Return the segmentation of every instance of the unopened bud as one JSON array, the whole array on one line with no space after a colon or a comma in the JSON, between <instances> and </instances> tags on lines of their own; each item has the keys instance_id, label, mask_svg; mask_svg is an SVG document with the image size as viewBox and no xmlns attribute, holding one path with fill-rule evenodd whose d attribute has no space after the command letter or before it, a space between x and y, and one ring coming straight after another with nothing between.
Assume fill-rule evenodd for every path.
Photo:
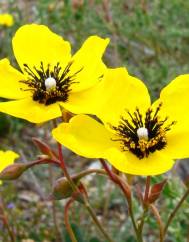
<instances>
[{"instance_id":1,"label":"unopened bud","mask_svg":"<svg viewBox=\"0 0 189 242\"><path fill-rule=\"evenodd\" d=\"M15 164L10 165L5 168L1 173L0 171L0 180L14 180L21 176L25 170L27 170L29 168L28 164L19 163L15 163Z\"/></svg>"},{"instance_id":2,"label":"unopened bud","mask_svg":"<svg viewBox=\"0 0 189 242\"><path fill-rule=\"evenodd\" d=\"M54 151L52 150L51 149L46 143L37 138L33 137L32 140L37 147L41 152L41 153L50 157L56 157L56 155Z\"/></svg>"},{"instance_id":3,"label":"unopened bud","mask_svg":"<svg viewBox=\"0 0 189 242\"><path fill-rule=\"evenodd\" d=\"M67 199L65 198L71 197L74 192L74 191L69 181L64 177L63 178L59 178L59 179L55 181L55 183L53 187L53 192L52 190L51 198L55 199L56 200ZM73 177L75 178L72 178L73 183L77 186L78 186L80 182L78 177Z\"/></svg>"}]
</instances>

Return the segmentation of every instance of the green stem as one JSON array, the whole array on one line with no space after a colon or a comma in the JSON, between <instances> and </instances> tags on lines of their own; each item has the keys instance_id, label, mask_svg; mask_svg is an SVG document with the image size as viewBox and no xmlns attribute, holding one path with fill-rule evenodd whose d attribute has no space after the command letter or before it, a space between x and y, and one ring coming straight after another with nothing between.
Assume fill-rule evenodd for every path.
<instances>
[{"instance_id":1,"label":"green stem","mask_svg":"<svg viewBox=\"0 0 189 242\"><path fill-rule=\"evenodd\" d=\"M178 203L170 215L164 229L164 237L165 237L169 226L174 218L177 212L182 205L183 203L189 195L189 186L179 202Z\"/></svg>"},{"instance_id":2,"label":"green stem","mask_svg":"<svg viewBox=\"0 0 189 242\"><path fill-rule=\"evenodd\" d=\"M157 222L159 226L159 234L160 242L163 242L164 240L164 232L163 223L160 216L159 212L155 206L156 205L150 204L150 207L153 213L156 218Z\"/></svg>"},{"instance_id":3,"label":"green stem","mask_svg":"<svg viewBox=\"0 0 189 242\"><path fill-rule=\"evenodd\" d=\"M144 225L145 218L147 214L148 210L148 207L145 207L143 211L143 213L141 217L140 223L138 227L138 240L139 242L143 242L143 238L142 234Z\"/></svg>"},{"instance_id":4,"label":"green stem","mask_svg":"<svg viewBox=\"0 0 189 242\"><path fill-rule=\"evenodd\" d=\"M139 222L138 231L138 236L139 242L143 242L143 235L142 237L143 229L144 225L146 216L148 212L149 207L148 204L148 200L149 196L150 188L151 177L149 176L147 176L146 181L144 196L143 201L143 212L140 223Z\"/></svg>"},{"instance_id":5,"label":"green stem","mask_svg":"<svg viewBox=\"0 0 189 242\"><path fill-rule=\"evenodd\" d=\"M86 199L84 205L85 207L88 211L93 220L93 221L99 229L106 239L110 242L114 242L113 240L109 235L104 229L102 225L100 223L97 217L92 208L87 200Z\"/></svg>"}]
</instances>

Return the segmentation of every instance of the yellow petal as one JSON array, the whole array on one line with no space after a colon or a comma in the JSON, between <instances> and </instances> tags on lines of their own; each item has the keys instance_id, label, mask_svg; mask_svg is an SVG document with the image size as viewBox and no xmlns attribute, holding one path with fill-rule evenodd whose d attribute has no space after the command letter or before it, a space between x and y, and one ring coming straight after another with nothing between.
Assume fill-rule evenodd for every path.
<instances>
[{"instance_id":1,"label":"yellow petal","mask_svg":"<svg viewBox=\"0 0 189 242\"><path fill-rule=\"evenodd\" d=\"M31 95L31 93L27 91L22 91L28 88L26 85L20 82L22 80L24 80L24 78L23 74L18 71L11 66L9 60L7 59L3 59L1 60L0 61L0 97L14 99L18 99L26 97L30 95Z\"/></svg>"},{"instance_id":2,"label":"yellow petal","mask_svg":"<svg viewBox=\"0 0 189 242\"><path fill-rule=\"evenodd\" d=\"M125 173L137 175L154 175L161 174L167 171L173 167L174 161L167 155L162 152L157 151L149 155L149 157L143 159L139 159L134 155L128 151L123 152L118 145L120 144L112 140L113 136L103 125L91 118L85 115L77 115L71 119L69 123L62 123L55 129L52 132L53 137L59 142L76 153L82 156L90 158L102 158L106 159L115 167L119 170Z\"/></svg>"},{"instance_id":3,"label":"yellow petal","mask_svg":"<svg viewBox=\"0 0 189 242\"><path fill-rule=\"evenodd\" d=\"M12 41L14 53L18 63L23 71L24 69L23 64L27 64L31 68L35 67L39 68L41 62L43 62L45 69L49 63L52 68L59 62L61 67L64 68L68 63L71 57L70 46L69 42L63 40L63 38L54 33L47 27L43 25L29 24L30 25L25 25L18 29Z\"/></svg>"},{"instance_id":4,"label":"yellow petal","mask_svg":"<svg viewBox=\"0 0 189 242\"><path fill-rule=\"evenodd\" d=\"M167 145L163 152L165 152L169 155L175 159L189 158L189 131L188 127L184 128L183 126L183 130L179 129L181 130L175 132L173 126L172 130L174 131L170 132L167 132Z\"/></svg>"},{"instance_id":5,"label":"yellow petal","mask_svg":"<svg viewBox=\"0 0 189 242\"><path fill-rule=\"evenodd\" d=\"M129 75L125 68L118 68L116 69L109 69L105 78L104 82L101 83L102 87L101 94L101 102L99 105L99 110L97 116L106 123L110 123L113 125L117 125L120 119L120 116L127 116L127 111L134 112L137 106L143 114L150 105L150 97L147 89L143 82L136 78Z\"/></svg>"},{"instance_id":6,"label":"yellow petal","mask_svg":"<svg viewBox=\"0 0 189 242\"><path fill-rule=\"evenodd\" d=\"M12 151L0 151L0 172L8 166L14 163L14 160L18 158L19 156L19 155Z\"/></svg>"},{"instance_id":7,"label":"yellow petal","mask_svg":"<svg viewBox=\"0 0 189 242\"><path fill-rule=\"evenodd\" d=\"M143 82L133 77L128 74L125 68L117 68L115 69L108 69L102 81L97 85L82 92L75 93L71 93L68 102L62 104L66 109L74 113L83 113L94 114L98 116L104 123L110 123L113 125L117 125L120 119L120 116L125 116L128 109L131 113L135 111L136 107L140 108L141 113L144 113L150 106L150 97L147 89Z\"/></svg>"},{"instance_id":8,"label":"yellow petal","mask_svg":"<svg viewBox=\"0 0 189 242\"><path fill-rule=\"evenodd\" d=\"M43 104L39 104L38 102L34 101L30 98L25 99L13 101L3 102L0 103L0 112L3 112L18 118L21 118L33 123L40 123L56 118L61 116L61 112L58 104L53 104L46 106Z\"/></svg>"},{"instance_id":9,"label":"yellow petal","mask_svg":"<svg viewBox=\"0 0 189 242\"><path fill-rule=\"evenodd\" d=\"M189 107L188 97L189 89L189 74L187 75L181 75L179 76L171 82L161 91L160 98L157 102L162 102L162 108L161 110L162 114L166 115L172 120L178 121L178 125L181 125L189 120L189 111L188 113Z\"/></svg>"},{"instance_id":10,"label":"yellow petal","mask_svg":"<svg viewBox=\"0 0 189 242\"><path fill-rule=\"evenodd\" d=\"M109 42L109 39L103 39L97 36L90 36L84 43L78 52L74 55L72 59L73 63L70 69L71 76L72 75L73 75L77 72L78 72L75 77L75 81L79 83L75 83L72 87L72 91L75 92L83 90L88 88L92 86L96 83L101 79L102 75L104 75L106 68L103 62L102 61L102 56Z\"/></svg>"},{"instance_id":11,"label":"yellow petal","mask_svg":"<svg viewBox=\"0 0 189 242\"><path fill-rule=\"evenodd\" d=\"M150 154L147 158L139 159L135 155L128 151L123 152L117 149L113 148L109 150L108 149L105 155L107 160L118 170L128 174L137 175L147 176L152 175L158 175L166 172L171 169L174 164L174 161L167 155L164 152L158 151L155 152Z\"/></svg>"},{"instance_id":12,"label":"yellow petal","mask_svg":"<svg viewBox=\"0 0 189 242\"><path fill-rule=\"evenodd\" d=\"M104 126L95 120L86 115L77 115L71 119L69 123L64 123L60 124L57 128L52 131L53 136L57 141L73 151L78 154L90 158L97 158L101 157L105 150L116 145L118 143L111 140L112 134L107 130L106 130Z\"/></svg>"},{"instance_id":13,"label":"yellow petal","mask_svg":"<svg viewBox=\"0 0 189 242\"><path fill-rule=\"evenodd\" d=\"M180 75L169 84L161 91L160 98L154 103L152 107L154 108L160 103L162 103L162 107L160 111L160 116L163 118L168 117L167 123L171 123L172 121L176 121L176 124L172 126L170 131L167 132L167 146L165 150L168 154L171 154L173 158L184 158L189 157L189 138L188 140L189 134L189 125L188 127L189 119L189 111L188 113L189 107L188 97L189 89L189 75Z\"/></svg>"}]
</instances>

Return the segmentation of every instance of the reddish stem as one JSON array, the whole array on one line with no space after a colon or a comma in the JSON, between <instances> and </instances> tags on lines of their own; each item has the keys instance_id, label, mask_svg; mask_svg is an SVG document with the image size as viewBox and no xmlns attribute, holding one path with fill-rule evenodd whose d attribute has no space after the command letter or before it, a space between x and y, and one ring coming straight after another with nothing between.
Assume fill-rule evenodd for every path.
<instances>
[{"instance_id":1,"label":"reddish stem","mask_svg":"<svg viewBox=\"0 0 189 242\"><path fill-rule=\"evenodd\" d=\"M147 176L146 180L146 184L144 198L144 203L147 203L148 201L149 193L150 189L150 185L151 177L149 176Z\"/></svg>"},{"instance_id":2,"label":"reddish stem","mask_svg":"<svg viewBox=\"0 0 189 242\"><path fill-rule=\"evenodd\" d=\"M130 200L131 199L130 194L130 190L129 186L125 186L127 185L120 180L122 179L117 178L119 177L115 175L111 170L103 159L100 159L100 161L104 168L107 173L112 181L119 185L123 192L127 198L128 199Z\"/></svg>"},{"instance_id":3,"label":"reddish stem","mask_svg":"<svg viewBox=\"0 0 189 242\"><path fill-rule=\"evenodd\" d=\"M100 161L107 173L112 181L120 187L124 194L126 198L127 199L129 212L131 219L131 220L136 234L137 240L139 235L138 233L138 229L135 220L132 205L131 192L129 186L124 182L120 180L122 179L117 176L119 175L115 175L111 170L103 159L100 159Z\"/></svg>"},{"instance_id":4,"label":"reddish stem","mask_svg":"<svg viewBox=\"0 0 189 242\"><path fill-rule=\"evenodd\" d=\"M163 222L162 222L158 209L154 206L156 205L151 204L150 207L153 213L156 218L157 222L159 226L159 232L160 242L163 242L164 238L164 229Z\"/></svg>"},{"instance_id":5,"label":"reddish stem","mask_svg":"<svg viewBox=\"0 0 189 242\"><path fill-rule=\"evenodd\" d=\"M69 199L65 206L64 211L64 218L66 229L69 234L70 238L72 242L77 242L77 240L71 227L69 220L69 215L68 213L71 206L74 201L74 200L73 196L71 199Z\"/></svg>"},{"instance_id":6,"label":"reddish stem","mask_svg":"<svg viewBox=\"0 0 189 242\"><path fill-rule=\"evenodd\" d=\"M0 206L0 210L1 216L0 216L4 225L7 229L9 236L11 240L11 242L15 242L16 240L14 232L10 226L8 219L6 215L6 214L3 201L1 197Z\"/></svg>"}]
</instances>

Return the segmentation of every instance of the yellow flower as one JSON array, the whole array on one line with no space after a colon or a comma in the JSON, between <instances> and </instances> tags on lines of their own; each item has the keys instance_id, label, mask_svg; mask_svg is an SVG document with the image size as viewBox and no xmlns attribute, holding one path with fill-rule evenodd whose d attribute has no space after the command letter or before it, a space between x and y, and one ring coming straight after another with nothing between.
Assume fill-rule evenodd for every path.
<instances>
[{"instance_id":1,"label":"yellow flower","mask_svg":"<svg viewBox=\"0 0 189 242\"><path fill-rule=\"evenodd\" d=\"M80 113L77 99L86 98L83 101L84 108L88 105L87 96L82 97L86 90L96 85L101 79L106 69L101 59L106 47L110 39L103 39L97 36L92 36L87 39L79 50L72 57L70 44L61 37L52 32L45 26L40 25L33 24L22 26L16 33L12 41L14 53L22 72L20 72L12 67L7 59L0 60L0 97L14 99L10 101L0 103L0 111L36 123L43 122L61 116L60 105L67 109L70 106L76 108Z\"/></svg>"},{"instance_id":2,"label":"yellow flower","mask_svg":"<svg viewBox=\"0 0 189 242\"><path fill-rule=\"evenodd\" d=\"M174 159L177 159L189 157L189 104L188 100L189 84L189 75L181 75L174 80L161 91L160 98L151 105L150 97L147 89L143 82L134 77L128 75L127 71L123 68L118 68L107 72L103 81L99 84L95 100L100 99L99 110L95 108L91 111L98 116L102 121L104 125L88 116L80 114L72 118L69 123L60 124L57 128L52 131L53 137L58 141L79 155L91 158L103 158L108 160L114 167L123 172L136 175L155 175L163 173L171 169L174 164Z\"/></svg>"},{"instance_id":3,"label":"yellow flower","mask_svg":"<svg viewBox=\"0 0 189 242\"><path fill-rule=\"evenodd\" d=\"M14 19L12 15L7 13L3 14L0 14L0 25L6 26L7 27L11 27L14 23Z\"/></svg>"},{"instance_id":4,"label":"yellow flower","mask_svg":"<svg viewBox=\"0 0 189 242\"><path fill-rule=\"evenodd\" d=\"M19 156L18 154L12 151L1 151L0 149L0 172L2 171L8 166L14 163L14 160L18 158ZM1 180L0 183L1 185Z\"/></svg>"}]
</instances>

